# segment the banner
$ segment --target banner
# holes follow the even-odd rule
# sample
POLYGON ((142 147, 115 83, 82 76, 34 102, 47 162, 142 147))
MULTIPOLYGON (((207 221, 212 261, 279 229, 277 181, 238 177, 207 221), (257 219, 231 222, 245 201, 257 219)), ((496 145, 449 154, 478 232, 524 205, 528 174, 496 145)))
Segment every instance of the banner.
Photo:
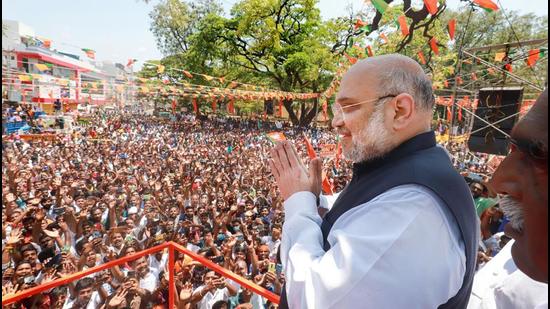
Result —
POLYGON ((334 158, 336 155, 337 145, 335 144, 322 144, 321 147, 320 154, 321 158, 334 158))

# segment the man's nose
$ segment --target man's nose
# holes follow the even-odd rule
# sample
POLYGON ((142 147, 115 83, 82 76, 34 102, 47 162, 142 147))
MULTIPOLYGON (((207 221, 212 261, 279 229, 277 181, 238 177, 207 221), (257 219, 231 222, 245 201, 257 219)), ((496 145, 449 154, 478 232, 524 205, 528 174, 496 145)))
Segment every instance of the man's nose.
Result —
POLYGON ((342 114, 336 113, 335 113, 332 120, 331 124, 334 129, 336 129, 340 127, 344 126, 344 118, 342 114))

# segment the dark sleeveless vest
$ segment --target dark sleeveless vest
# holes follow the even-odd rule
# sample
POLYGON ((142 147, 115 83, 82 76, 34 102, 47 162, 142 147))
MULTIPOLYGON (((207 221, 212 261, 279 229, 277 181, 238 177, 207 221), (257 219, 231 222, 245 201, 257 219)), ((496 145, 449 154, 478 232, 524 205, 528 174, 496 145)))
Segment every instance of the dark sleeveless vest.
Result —
MULTIPOLYGON (((476 263, 478 242, 477 235, 477 218, 471 193, 465 181, 454 169, 448 156, 444 150, 436 146, 435 135, 432 131, 417 136, 400 145, 383 158, 354 165, 353 176, 352 180, 341 193, 330 211, 325 215, 321 226, 324 243, 324 250, 328 251, 330 247, 328 236, 335 222, 346 212, 370 201, 388 190, 402 185, 415 184, 423 186, 434 192, 444 203, 457 222, 465 246, 466 270, 462 286, 458 293, 445 304, 438 308, 443 309, 466 309, 471 292, 476 263)), ((288 308, 285 289, 282 290, 280 309, 288 308)))

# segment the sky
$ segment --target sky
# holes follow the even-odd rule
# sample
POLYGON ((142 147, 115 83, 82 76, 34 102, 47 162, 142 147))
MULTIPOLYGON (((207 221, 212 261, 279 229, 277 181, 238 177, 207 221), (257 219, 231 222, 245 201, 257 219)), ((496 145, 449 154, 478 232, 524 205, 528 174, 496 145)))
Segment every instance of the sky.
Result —
MULTIPOLYGON (((61 51, 84 55, 80 48, 89 48, 95 50, 97 60, 109 60, 125 64, 129 58, 139 59, 137 69, 143 61, 162 58, 162 54, 157 47, 154 35, 149 29, 150 23, 149 13, 159 0, 152 0, 147 4, 141 0, 95 0, 91 1, 75 0, 57 0, 53 1, 35 0, 2 0, 2 19, 17 20, 29 26, 35 30, 36 35, 51 39, 53 48, 61 51)), ((319 0, 319 6, 323 18, 330 18, 347 15, 348 7, 351 3, 356 10, 363 8, 365 0, 319 0)), ((516 10, 522 13, 534 13, 538 15, 548 15, 548 4, 546 0, 494 0, 507 10, 516 10)), ((226 11, 239 0, 220 0, 226 11)), ((447 0, 448 5, 452 8, 457 8, 461 5, 459 0, 447 0)), ((413 4, 422 5, 422 0, 413 0, 413 4)))

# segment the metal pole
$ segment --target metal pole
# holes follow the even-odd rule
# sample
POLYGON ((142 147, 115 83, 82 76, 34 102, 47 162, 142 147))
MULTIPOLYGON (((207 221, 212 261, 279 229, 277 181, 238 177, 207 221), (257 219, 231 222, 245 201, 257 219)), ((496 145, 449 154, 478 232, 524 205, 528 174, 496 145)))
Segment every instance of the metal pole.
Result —
MULTIPOLYGON (((449 133, 449 142, 447 146, 450 151, 451 149, 451 144, 453 132, 455 111, 456 98, 458 87, 457 83, 456 76, 460 76, 461 71, 462 67, 463 48, 465 36, 466 31, 464 31, 461 38, 461 42, 459 46, 458 53, 457 62, 455 72, 455 77, 453 89, 451 113, 451 119, 449 133)), ((469 14, 466 26, 466 30, 468 29, 472 13, 474 9, 472 4, 469 14)))
POLYGON ((169 309, 174 309, 175 301, 175 292, 176 294, 175 283, 174 275, 175 269, 175 258, 174 253, 175 255, 174 247, 172 243, 168 246, 169 254, 169 309))

